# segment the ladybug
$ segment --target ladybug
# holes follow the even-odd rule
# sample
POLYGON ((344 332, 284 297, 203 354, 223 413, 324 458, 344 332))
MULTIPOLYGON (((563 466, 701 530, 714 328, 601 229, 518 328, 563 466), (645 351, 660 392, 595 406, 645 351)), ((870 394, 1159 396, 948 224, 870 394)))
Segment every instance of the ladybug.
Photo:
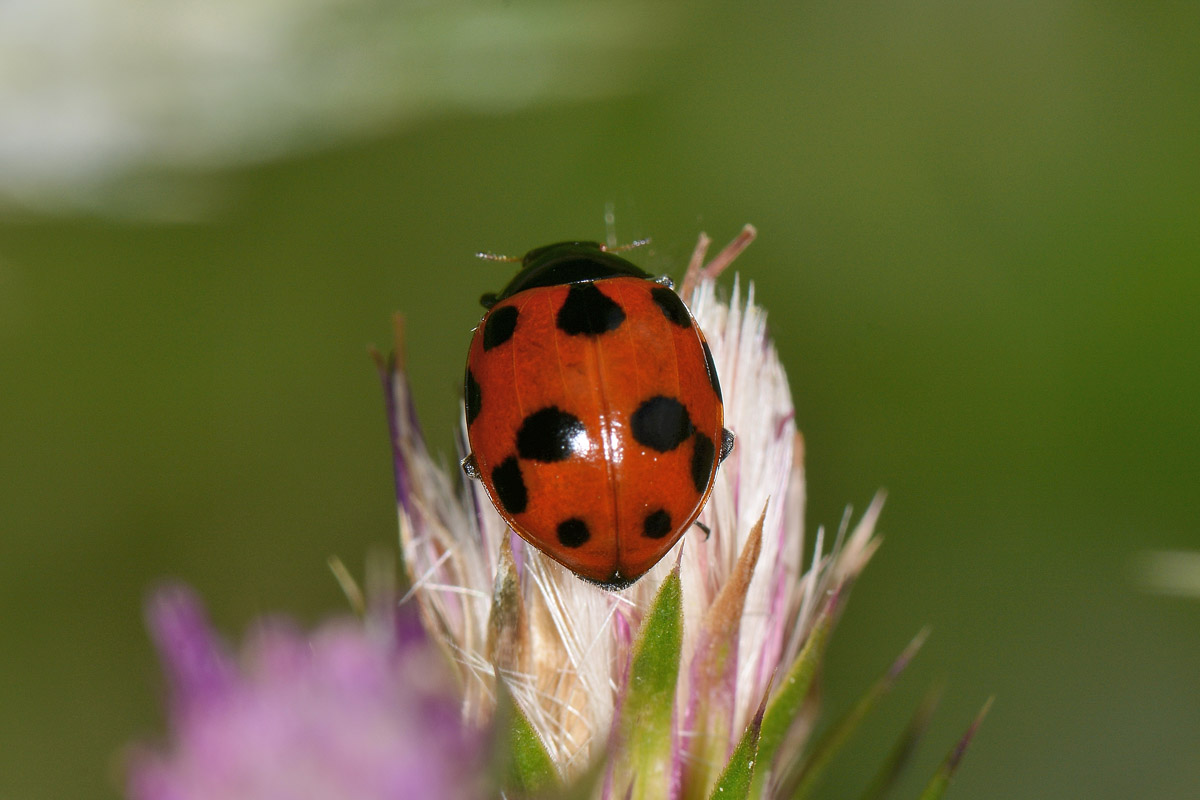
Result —
POLYGON ((584 579, 613 590, 629 586, 657 563, 698 517, 710 493, 719 463, 732 451, 734 436, 724 428, 722 392, 708 343, 668 278, 656 279, 598 243, 569 241, 538 248, 523 256, 521 270, 499 295, 484 295, 480 302, 487 310, 473 336, 468 355, 464 397, 470 454, 462 461, 468 476, 480 479, 494 506, 518 535, 584 579))

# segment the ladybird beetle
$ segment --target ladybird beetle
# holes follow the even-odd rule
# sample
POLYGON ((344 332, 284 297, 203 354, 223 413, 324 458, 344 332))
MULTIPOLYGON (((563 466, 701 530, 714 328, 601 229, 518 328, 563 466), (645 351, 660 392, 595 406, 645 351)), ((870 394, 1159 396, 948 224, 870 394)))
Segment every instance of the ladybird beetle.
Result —
POLYGON ((462 462, 467 475, 481 480, 494 506, 519 535, 582 578, 612 590, 627 587, 658 562, 696 520, 712 489, 717 467, 733 447, 733 434, 723 427, 723 401, 715 365, 705 338, 668 278, 657 279, 595 242, 563 242, 532 250, 521 259, 522 268, 501 293, 480 299, 487 311, 474 332, 468 355, 464 395, 470 453, 462 462))

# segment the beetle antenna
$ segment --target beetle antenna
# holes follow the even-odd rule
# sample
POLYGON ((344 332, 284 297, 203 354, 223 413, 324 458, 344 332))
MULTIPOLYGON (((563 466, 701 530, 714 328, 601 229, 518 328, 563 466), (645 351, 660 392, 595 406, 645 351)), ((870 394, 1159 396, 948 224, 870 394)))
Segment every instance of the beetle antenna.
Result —
POLYGON ((651 238, 647 237, 646 238, 638 239, 623 245, 615 246, 610 245, 603 248, 607 252, 618 253, 625 252, 651 244, 651 238))
POLYGON ((521 262, 521 258, 485 251, 475 252, 475 257, 481 260, 512 263, 521 262))

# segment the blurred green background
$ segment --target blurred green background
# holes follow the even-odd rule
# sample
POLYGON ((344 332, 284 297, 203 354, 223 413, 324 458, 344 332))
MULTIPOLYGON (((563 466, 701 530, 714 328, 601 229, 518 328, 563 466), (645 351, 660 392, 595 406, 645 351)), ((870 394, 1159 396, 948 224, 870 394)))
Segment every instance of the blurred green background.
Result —
MULTIPOLYGON (((862 509, 879 486, 888 488, 883 548, 855 591, 826 670, 827 718, 841 712, 925 623, 933 634, 916 663, 823 785, 823 797, 855 796, 928 685, 945 680, 944 704, 899 796, 912 796, 989 694, 998 698, 950 794, 952 798, 1198 796, 1200 773, 1200 601, 1144 592, 1134 565, 1144 549, 1200 549, 1200 368, 1200 5, 1193 3, 1051 2, 564 5, 512 3, 341 7, 352 22, 316 30, 289 65, 317 107, 271 128, 272 103, 226 110, 215 96, 198 116, 234 129, 213 153, 129 146, 112 174, 60 181, 41 196, 12 194, 0 214, 0 531, 0 798, 118 797, 121 747, 161 731, 160 677, 140 619, 144 593, 165 575, 193 583, 231 636, 261 613, 280 611, 311 621, 345 607, 324 562, 334 552, 355 568, 370 547, 394 542, 395 520, 386 427, 367 344, 388 345, 392 311, 407 314, 416 400, 432 442, 449 456, 468 335, 479 316, 478 295, 503 285, 511 267, 473 260, 477 249, 516 254, 560 238, 603 238, 605 203, 614 204, 619 238, 654 237, 634 260, 677 277, 701 229, 721 245, 751 221, 761 236, 737 265, 756 284, 791 379, 808 454, 810 526, 836 526, 846 503, 862 509), (318 98, 331 52, 348 52, 369 80, 355 104, 318 98)), ((246 75, 276 68, 264 54, 246 75)))

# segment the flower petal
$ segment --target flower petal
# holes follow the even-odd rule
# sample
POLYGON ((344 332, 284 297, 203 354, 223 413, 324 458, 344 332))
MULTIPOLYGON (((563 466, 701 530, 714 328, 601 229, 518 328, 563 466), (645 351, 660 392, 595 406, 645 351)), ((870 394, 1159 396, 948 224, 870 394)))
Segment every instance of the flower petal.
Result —
POLYGON ((683 775, 683 798, 703 798, 714 783, 734 744, 733 725, 736 701, 739 634, 746 597, 761 548, 763 523, 767 514, 765 506, 757 523, 751 530, 735 568, 705 616, 691 660, 688 704, 681 736, 682 746, 676 756, 678 770, 685 762, 689 767, 683 775))
POLYGON ((147 622, 169 680, 172 696, 172 711, 185 714, 188 708, 229 692, 235 680, 235 669, 222 644, 213 630, 200 600, 191 589, 181 584, 171 584, 156 591, 147 606, 147 622))
POLYGON ((510 540, 506 538, 502 544, 496 576, 488 627, 487 657, 500 673, 528 672, 529 657, 528 634, 529 627, 516 564, 513 557, 510 540))

